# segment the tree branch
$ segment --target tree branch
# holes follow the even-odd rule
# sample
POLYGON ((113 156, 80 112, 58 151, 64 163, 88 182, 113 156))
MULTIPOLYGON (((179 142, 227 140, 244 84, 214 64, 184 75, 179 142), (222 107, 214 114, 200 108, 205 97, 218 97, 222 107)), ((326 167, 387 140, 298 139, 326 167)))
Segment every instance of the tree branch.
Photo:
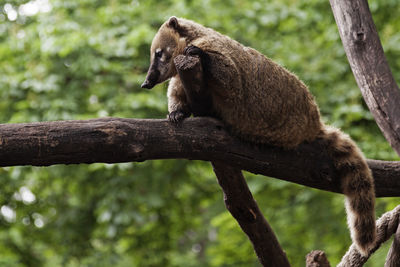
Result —
POLYGON ((384 267, 391 267, 400 266, 400 220, 399 218, 399 223, 397 226, 397 230, 394 236, 394 241, 393 239, 392 245, 388 253, 385 263, 384 267))
POLYGON ((367 0, 330 0, 333 13, 337 24, 344 48, 357 83, 368 106, 382 132, 395 151, 400 155, 400 91, 394 79, 384 54, 382 46, 369 9, 367 0))
MULTIPOLYGON (((144 119, 103 118, 101 119, 12 124, 0 124, 0 166, 32 165, 37 166, 46 166, 56 164, 69 164, 103 162, 108 163, 128 162, 158 159, 166 159, 183 158, 187 159, 211 161, 215 160, 228 162, 232 166, 254 173, 273 177, 311 187, 333 192, 341 193, 340 180, 331 163, 332 162, 323 147, 317 142, 300 145, 296 150, 286 150, 276 147, 259 147, 244 143, 226 132, 222 123, 214 119, 208 118, 190 118, 185 120, 177 127, 166 120, 144 119)), ((400 196, 400 162, 393 162, 368 160, 368 164, 374 174, 376 193, 378 197, 400 196)))
MULTIPOLYGON (((338 267, 345 267, 349 266, 356 267, 361 267, 376 250, 395 233, 398 228, 400 220, 400 205, 394 209, 382 215, 382 217, 377 220, 377 237, 375 246, 372 248, 367 257, 362 256, 358 251, 354 244, 351 245, 347 253, 343 257, 341 261, 338 265, 338 267)), ((384 265, 387 266, 399 266, 397 265, 384 265)), ((398 258, 392 258, 394 260, 398 260, 398 258)), ((396 257, 398 257, 398 251, 396 251, 397 255, 396 257)))
POLYGON ((262 214, 248 187, 240 169, 234 168, 223 162, 213 161, 212 164, 219 183, 224 192, 224 200, 226 207, 239 224, 242 230, 246 233, 253 245, 255 251, 261 264, 264 266, 273 266, 290 267, 287 257, 280 245, 271 227, 262 214))
POLYGON ((330 264, 328 260, 324 251, 319 250, 315 250, 306 255, 306 267, 330 267, 330 264))
MULTIPOLYGON (((393 77, 388 64, 375 26, 369 8, 367 0, 355 0, 351 1, 339 0, 330 0, 333 13, 336 21, 346 54, 357 83, 368 106, 382 132, 395 151, 400 155, 400 91, 393 77)), ((374 249, 370 253, 370 255, 397 230, 391 249, 388 254, 385 264, 385 266, 400 266, 400 237, 399 214, 399 206, 393 211, 385 214, 377 223, 377 243, 374 249), (391 220, 388 226, 388 220, 391 220)), ((338 266, 361 266, 367 261, 368 257, 361 257, 353 244, 338 266)), ((374 171, 374 176, 377 176, 374 171)))
MULTIPOLYGON (((362 267, 373 253, 395 233, 394 241, 386 259, 385 267, 391 267, 400 266, 400 205, 390 211, 385 213, 376 221, 377 229, 377 238, 374 247, 369 252, 368 256, 362 256, 354 244, 352 244, 347 252, 343 257, 341 261, 337 266, 340 267, 362 267)), ((306 257, 307 267, 330 267, 329 263, 324 252, 319 250, 310 252, 306 257)))

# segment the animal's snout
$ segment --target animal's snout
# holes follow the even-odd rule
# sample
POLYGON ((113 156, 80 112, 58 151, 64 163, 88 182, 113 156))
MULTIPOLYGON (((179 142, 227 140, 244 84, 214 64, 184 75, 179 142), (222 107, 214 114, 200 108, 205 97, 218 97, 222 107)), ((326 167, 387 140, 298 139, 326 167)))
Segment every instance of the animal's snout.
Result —
POLYGON ((143 88, 150 89, 154 87, 154 84, 153 84, 149 81, 147 79, 142 83, 141 88, 143 88))
POLYGON ((159 70, 155 68, 154 64, 152 64, 149 69, 145 80, 141 86, 143 88, 151 89, 152 88, 158 83, 160 76, 160 72, 159 70))

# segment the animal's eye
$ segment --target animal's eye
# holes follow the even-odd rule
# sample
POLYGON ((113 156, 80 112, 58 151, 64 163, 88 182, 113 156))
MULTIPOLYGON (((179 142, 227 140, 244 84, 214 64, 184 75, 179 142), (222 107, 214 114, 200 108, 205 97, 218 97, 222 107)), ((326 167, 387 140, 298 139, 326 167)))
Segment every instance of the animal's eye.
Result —
POLYGON ((159 50, 155 52, 155 57, 160 58, 162 55, 162 50, 159 50))

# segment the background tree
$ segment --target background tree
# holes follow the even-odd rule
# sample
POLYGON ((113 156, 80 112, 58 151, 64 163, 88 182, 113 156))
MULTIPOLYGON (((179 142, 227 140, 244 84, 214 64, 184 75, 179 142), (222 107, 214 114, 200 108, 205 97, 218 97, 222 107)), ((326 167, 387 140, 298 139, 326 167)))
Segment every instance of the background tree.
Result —
MULTIPOLYGON (((347 62, 328 1, 303 0, 295 1, 222 1, 53 1, 37 0, 33 1, 0 1, 0 119, 2 123, 94 118, 102 116, 164 118, 166 113, 165 84, 150 92, 139 89, 148 65, 149 44, 159 25, 171 15, 187 17, 214 28, 262 52, 297 73, 309 86, 316 98, 326 121, 341 128, 352 136, 368 157, 379 159, 397 159, 384 139, 364 104, 347 62)), ((4 168, 0 170, 0 264, 6 266, 111 266, 169 266, 249 266, 258 264, 250 244, 223 206, 220 192, 209 164, 182 160, 107 165, 103 164, 59 166, 45 168, 23 167, 4 168)), ((341 196, 254 175, 247 174, 249 186, 293 263, 303 264, 305 254, 313 249, 325 249, 332 264, 336 264, 350 243, 341 196)), ((400 23, 399 14, 391 11, 399 9, 398 0, 370 1, 370 6, 388 59, 396 79, 400 76, 400 51, 398 47, 400 23)), ((377 215, 393 208, 399 200, 384 199, 377 202, 377 215)), ((369 266, 382 266, 387 250, 381 250, 368 262, 369 266)))

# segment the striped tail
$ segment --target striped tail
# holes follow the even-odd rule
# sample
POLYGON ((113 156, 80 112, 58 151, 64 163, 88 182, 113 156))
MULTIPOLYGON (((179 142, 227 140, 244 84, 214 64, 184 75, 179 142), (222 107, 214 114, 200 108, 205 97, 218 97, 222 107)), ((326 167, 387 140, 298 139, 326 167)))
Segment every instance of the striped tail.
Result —
POLYGON ((370 250, 373 247, 376 235, 375 216, 375 194, 372 174, 362 153, 348 135, 333 127, 325 126, 319 135, 325 142, 327 151, 334 161, 334 165, 341 179, 341 188, 346 197, 345 202, 348 226, 350 230, 352 239, 361 254, 367 256, 370 250))

